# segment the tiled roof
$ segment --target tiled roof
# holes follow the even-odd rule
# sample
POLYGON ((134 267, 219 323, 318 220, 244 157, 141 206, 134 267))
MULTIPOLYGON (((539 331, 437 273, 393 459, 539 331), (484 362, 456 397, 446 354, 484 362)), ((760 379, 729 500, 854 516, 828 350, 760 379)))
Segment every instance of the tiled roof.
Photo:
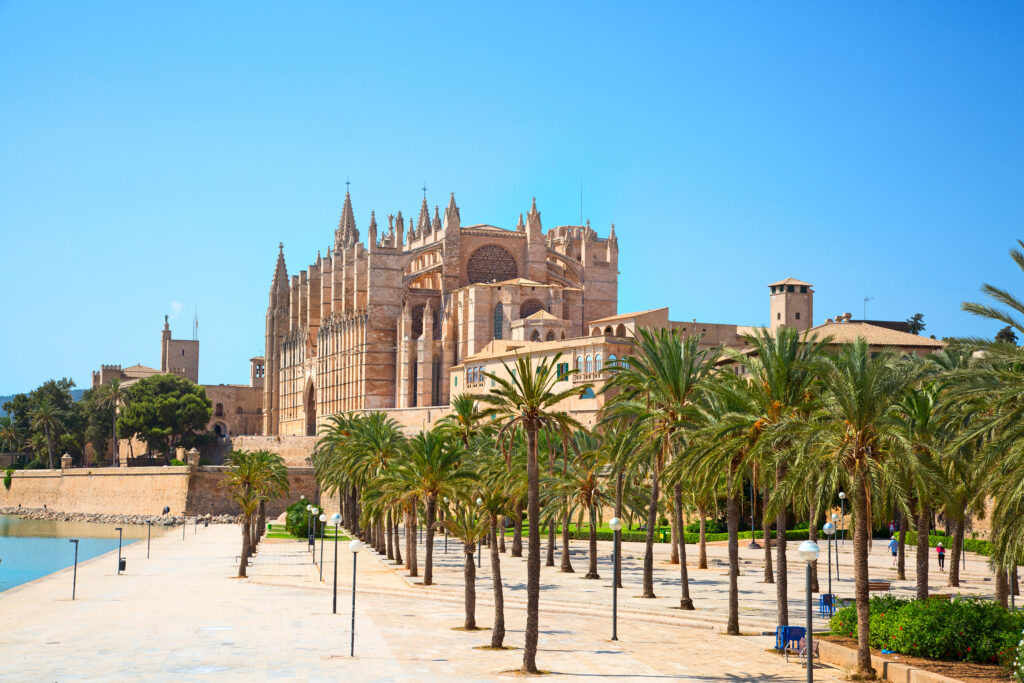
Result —
POLYGON ((783 280, 769 284, 768 287, 783 285, 814 286, 809 283, 801 281, 791 277, 790 277, 783 280))
POLYGON ((652 313, 663 310, 668 311, 667 307, 647 310, 637 312, 625 313, 589 321, 589 324, 598 323, 609 322, 633 318, 652 313))
POLYGON ((526 318, 528 320, 546 320, 561 321, 561 319, 546 311, 542 309, 534 313, 526 318))
POLYGON ((820 337, 831 336, 834 344, 851 343, 862 337, 869 345, 901 347, 915 346, 930 348, 938 350, 946 346, 942 341, 866 323, 853 321, 842 323, 826 323, 810 329, 809 333, 820 337))

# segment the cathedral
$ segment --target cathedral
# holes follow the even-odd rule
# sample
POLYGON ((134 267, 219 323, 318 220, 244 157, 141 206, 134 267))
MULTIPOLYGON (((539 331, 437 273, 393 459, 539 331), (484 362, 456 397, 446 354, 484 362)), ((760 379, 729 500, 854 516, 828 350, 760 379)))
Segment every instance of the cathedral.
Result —
POLYGON ((326 416, 349 411, 385 409, 398 410, 448 405, 451 392, 450 371, 464 372, 464 360, 479 354, 496 340, 541 344, 587 336, 588 322, 617 314, 618 247, 613 224, 607 238, 601 238, 589 225, 559 226, 544 232, 535 201, 513 230, 482 223, 463 227, 453 194, 443 215, 435 205, 432 217, 425 197, 416 219, 389 214, 386 227, 380 227, 371 211, 365 247, 360 240, 350 196, 347 192, 332 246, 305 269, 289 277, 281 244, 270 291, 266 320, 264 404, 264 435, 314 435, 326 416))

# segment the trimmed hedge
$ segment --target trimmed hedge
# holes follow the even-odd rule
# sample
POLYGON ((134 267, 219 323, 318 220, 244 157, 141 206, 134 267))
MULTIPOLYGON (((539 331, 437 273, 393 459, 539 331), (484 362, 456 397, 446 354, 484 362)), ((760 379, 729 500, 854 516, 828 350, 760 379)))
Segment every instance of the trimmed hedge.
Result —
MULTIPOLYGON (((886 648, 898 653, 950 661, 997 662, 1009 668, 1017 655, 1018 644, 1024 624, 1024 612, 1012 612, 995 602, 976 599, 931 599, 920 601, 879 595, 870 600, 870 647, 878 649, 886 648)), ((832 634, 857 638, 856 605, 837 609, 829 624, 832 634)))
MULTIPOLYGON (((633 542, 646 542, 646 531, 632 531, 622 530, 621 535, 622 541, 633 542)), ((788 530, 785 535, 788 540, 808 540, 809 532, 805 530, 788 530)), ((589 529, 572 529, 569 533, 570 538, 576 540, 589 540, 589 529)), ((707 533, 704 540, 708 543, 728 540, 728 533, 707 533)), ((614 532, 600 528, 597 532, 597 540, 606 541, 614 541, 614 532)), ((700 533, 685 533, 685 543, 690 544, 698 544, 700 540, 700 533)), ((669 542, 661 540, 664 533, 667 538, 671 538, 668 530, 656 530, 654 539, 656 543, 669 542)), ((751 539, 751 531, 738 532, 738 539, 751 539)), ((757 539, 763 539, 763 534, 758 530, 757 539)), ((771 538, 777 538, 776 531, 771 531, 771 538)), ((824 537, 823 532, 819 536, 824 537)))
MULTIPOLYGON (((965 550, 981 555, 986 556, 990 555, 990 542, 986 540, 964 538, 964 545, 965 550)), ((952 548, 954 542, 954 538, 943 535, 933 534, 929 536, 929 546, 934 547, 941 541, 946 549, 952 548)), ((916 546, 917 540, 917 533, 913 531, 908 531, 906 537, 905 545, 909 547, 916 546)))

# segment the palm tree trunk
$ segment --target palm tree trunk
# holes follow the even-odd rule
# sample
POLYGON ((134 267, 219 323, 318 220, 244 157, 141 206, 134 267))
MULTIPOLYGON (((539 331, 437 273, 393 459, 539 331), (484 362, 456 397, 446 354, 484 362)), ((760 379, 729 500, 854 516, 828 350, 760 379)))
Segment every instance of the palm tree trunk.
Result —
POLYGON ((506 516, 500 515, 498 519, 498 529, 495 531, 498 539, 500 553, 507 553, 506 544, 505 531, 506 527, 505 524, 506 516))
POLYGON ((698 510, 700 518, 699 523, 699 554, 698 569, 708 569, 706 546, 706 508, 699 505, 698 510))
MULTIPOLYGON (((503 588, 500 567, 500 549, 498 549, 497 544, 492 542, 490 554, 494 597, 494 620, 492 629, 491 648, 502 648, 505 634, 505 628, 503 604, 503 588)), ((504 531, 503 516, 492 520, 492 540, 499 531, 504 531), (496 521, 502 522, 498 525, 496 521)))
POLYGON ((400 565, 404 564, 400 546, 400 539, 399 524, 397 519, 394 519, 392 525, 392 531, 394 550, 395 555, 394 560, 395 564, 400 565))
POLYGON ((555 525, 549 519, 548 526, 548 540, 545 566, 554 566, 554 555, 556 543, 556 536, 555 525))
POLYGON ((853 541, 854 559, 855 591, 858 623, 857 674, 874 679, 874 670, 871 663, 870 640, 868 573, 868 547, 869 533, 866 509, 870 494, 869 486, 862 469, 858 475, 857 490, 854 496, 853 504, 855 519, 854 537, 853 541))
POLYGON ((657 523, 657 509, 659 494, 659 488, 658 473, 653 470, 651 480, 651 490, 645 542, 646 547, 643 565, 643 598, 656 598, 653 587, 653 548, 655 528, 657 523))
POLYGON ((734 489, 735 468, 731 467, 728 474, 727 487, 728 494, 727 505, 728 552, 729 568, 728 618, 726 631, 727 635, 740 635, 738 620, 738 586, 739 564, 738 547, 739 513, 738 493, 734 489))
POLYGON ((901 511, 900 516, 898 544, 897 573, 897 580, 906 580, 905 567, 905 559, 906 537, 908 529, 908 521, 905 513, 901 511))
POLYGON ((114 467, 118 466, 117 457, 118 446, 116 434, 116 421, 117 417, 116 415, 117 409, 115 402, 114 407, 114 415, 112 421, 112 457, 111 462, 114 467))
MULTIPOLYGON (((808 532, 808 539, 813 542, 817 543, 818 539, 818 521, 816 501, 812 501, 810 505, 808 532)), ((818 579, 818 561, 816 560, 811 563, 811 588, 813 593, 819 593, 820 589, 818 579)))
POLYGON ((1008 608, 1009 590, 1010 590, 1008 574, 1005 570, 999 569, 995 575, 995 601, 999 603, 1003 608, 1008 608))
MULTIPOLYGON (((617 476, 616 485, 615 515, 621 522, 622 516, 624 478, 621 470, 617 476)), ((614 549, 615 553, 614 570, 613 581, 618 588, 622 588, 621 571, 621 547, 614 549)))
POLYGON ((394 526, 390 510, 389 510, 386 517, 385 531, 386 539, 386 557, 389 561, 394 559, 394 551, 392 531, 394 526))
POLYGON ((242 536, 242 549, 240 557, 240 563, 238 573, 239 578, 247 577, 247 564, 250 553, 250 543, 248 523, 248 516, 245 517, 241 526, 242 536))
POLYGON ((433 551, 434 529, 434 520, 436 505, 436 496, 433 494, 426 496, 426 509, 425 513, 426 521, 426 533, 425 564, 423 585, 432 585, 432 563, 433 551))
POLYGON ((44 431, 47 443, 49 465, 49 469, 54 469, 54 455, 52 442, 49 425, 44 425, 44 431))
POLYGON ((764 544, 764 575, 763 582, 769 584, 775 583, 772 563, 771 540, 771 519, 767 512, 768 507, 769 493, 767 487, 763 491, 762 518, 762 528, 764 544))
POLYGON ((919 500, 917 527, 916 562, 916 599, 921 600, 927 599, 929 591, 928 583, 929 575, 929 528, 931 512, 922 495, 919 500))
POLYGON ((593 505, 589 505, 589 564, 588 571, 584 578, 589 579, 600 579, 597 566, 597 538, 596 507, 593 505))
POLYGON ((680 560, 678 546, 680 530, 679 525, 677 522, 677 516, 673 508, 670 518, 670 537, 671 542, 670 559, 670 564, 679 564, 680 560))
POLYGON ((688 576, 688 570, 686 562, 685 531, 682 521, 682 485, 678 483, 674 485, 673 500, 675 526, 679 529, 678 544, 680 563, 681 587, 680 609, 693 611, 694 607, 689 591, 688 576))
MULTIPOLYGON (((776 581, 777 603, 777 621, 780 626, 789 626, 788 601, 788 578, 787 555, 787 541, 786 537, 787 525, 787 509, 784 505, 776 515, 775 522, 777 538, 776 555, 776 581)), ((776 486, 780 485, 786 473, 786 468, 783 464, 776 468, 776 486)))
POLYGON ((959 587, 960 583, 959 580, 960 566, 962 554, 961 550, 963 545, 965 524, 965 520, 962 513, 952 520, 953 530, 953 546, 950 550, 950 559, 948 583, 947 585, 953 587, 959 587))
POLYGON ((512 542, 511 557, 522 557, 523 546, 522 545, 523 511, 521 504, 517 502, 514 523, 514 529, 512 542))
POLYGON ((418 567, 417 528, 418 523, 416 502, 414 499, 411 509, 411 513, 410 524, 407 530, 407 535, 409 539, 409 553, 410 571, 409 576, 414 577, 419 576, 418 567))
POLYGON ((527 579, 527 613, 523 665, 523 672, 537 674, 536 656, 539 633, 540 558, 540 537, 539 476, 537 458, 537 426, 527 424, 527 456, 528 500, 527 509, 530 532, 528 540, 527 579))
POLYGON ((562 550, 560 571, 564 573, 575 573, 571 564, 570 545, 570 507, 568 497, 565 502, 564 515, 562 529, 562 550))
POLYGON ((465 560, 464 567, 465 589, 465 619, 464 628, 467 630, 476 630, 477 626, 475 620, 475 580, 476 570, 473 557, 475 549, 474 544, 464 543, 465 560))

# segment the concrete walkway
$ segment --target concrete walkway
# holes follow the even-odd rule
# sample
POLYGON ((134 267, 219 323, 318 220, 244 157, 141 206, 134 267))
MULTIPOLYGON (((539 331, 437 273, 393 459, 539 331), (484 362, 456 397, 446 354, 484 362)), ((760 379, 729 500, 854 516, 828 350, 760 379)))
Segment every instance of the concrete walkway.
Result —
MULTIPOLYGON (((412 586, 394 569, 365 550, 359 557, 356 620, 356 658, 349 657, 352 558, 345 543, 340 544, 338 615, 331 615, 332 547, 328 544, 323 583, 302 541, 264 541, 246 579, 234 579, 240 532, 230 525, 187 530, 185 540, 174 531, 153 540, 152 559, 145 560, 145 543, 127 547, 128 573, 118 577, 112 553, 79 565, 77 601, 70 601, 71 573, 68 569, 0 594, 0 609, 6 628, 0 647, 0 679, 16 681, 85 680, 338 680, 501 680, 520 665, 521 649, 497 652, 474 649, 489 642, 489 631, 469 633, 452 629, 462 624, 463 607, 457 562, 438 570, 439 586, 412 586)), ((542 680, 578 680, 582 677, 614 680, 751 681, 804 681, 805 671, 768 652, 769 637, 723 637, 707 626, 694 628, 642 609, 626 609, 620 617, 620 641, 610 643, 609 582, 579 579, 562 588, 550 588, 556 569, 544 572, 539 665, 553 673, 542 680), (578 599, 576 590, 599 591, 578 599)), ((508 645, 522 648, 524 616, 513 566, 523 560, 509 561, 508 645)), ((491 624, 488 581, 482 581, 477 617, 482 626, 491 624)), ((842 680, 837 671, 825 668, 815 671, 818 681, 842 680)), ((619 592, 628 600, 634 585, 619 592)))

